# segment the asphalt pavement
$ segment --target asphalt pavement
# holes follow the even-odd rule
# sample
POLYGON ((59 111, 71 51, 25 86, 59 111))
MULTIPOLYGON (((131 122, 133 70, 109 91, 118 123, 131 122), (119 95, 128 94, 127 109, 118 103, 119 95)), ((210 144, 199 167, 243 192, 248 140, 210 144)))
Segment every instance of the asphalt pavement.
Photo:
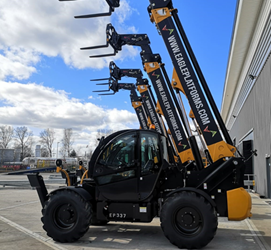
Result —
MULTIPOLYGON (((169 242, 165 237, 160 227, 159 218, 155 218, 151 223, 115 223, 111 222, 105 226, 90 226, 89 230, 78 242, 62 244, 54 241, 48 237, 42 227, 41 216, 41 207, 36 190, 31 189, 24 181, 28 178, 24 175, 12 177, 0 174, 0 250, 20 249, 21 250, 45 250, 50 249, 73 250, 84 250, 126 249, 148 249, 153 250, 178 249, 169 242), (5 179, 9 181, 15 181, 23 183, 21 186, 3 185, 5 179)), ((262 199, 256 194, 251 193, 253 205, 252 211, 253 215, 251 219, 247 219, 243 221, 228 221, 227 218, 219 218, 219 223, 217 232, 215 238, 203 249, 242 250, 266 250, 271 249, 271 199, 262 199)), ((58 175, 52 174, 43 174, 45 180, 50 180, 47 185, 51 190, 64 183, 58 183, 58 175)))

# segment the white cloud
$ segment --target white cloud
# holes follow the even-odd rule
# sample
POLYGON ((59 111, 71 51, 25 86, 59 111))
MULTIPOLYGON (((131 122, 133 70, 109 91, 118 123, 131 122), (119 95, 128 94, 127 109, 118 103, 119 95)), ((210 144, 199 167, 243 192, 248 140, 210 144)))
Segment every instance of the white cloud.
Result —
MULTIPOLYGON (((97 130, 118 130, 138 126, 136 115, 126 110, 110 109, 69 97, 69 93, 62 90, 57 90, 34 83, 23 84, 17 81, 28 79, 33 73, 37 72, 37 65, 41 62, 46 65, 45 57, 61 57, 68 67, 81 69, 86 68, 100 69, 104 67, 108 67, 109 63, 113 58, 104 58, 90 59, 89 55, 108 53, 112 52, 112 48, 95 50, 80 50, 81 47, 86 47, 105 44, 106 40, 105 28, 108 23, 113 22, 113 26, 118 22, 124 23, 125 19, 129 17, 133 11, 126 0, 121 0, 124 9, 116 10, 113 17, 103 17, 88 19, 73 19, 75 15, 89 14, 108 11, 107 1, 93 0, 88 0, 65 2, 54 0, 41 1, 33 0, 24 1, 18 0, 0 0, 0 59, 1 63, 0 72, 0 125, 26 126, 35 131, 36 136, 44 128, 55 128, 57 135, 56 142, 61 140, 63 128, 72 128, 75 132, 75 139, 83 145, 87 143, 92 144, 97 130)), ((135 56, 139 54, 139 50, 130 46, 125 46, 114 58, 114 60, 133 60, 135 56)), ((135 26, 128 26, 120 24, 116 30, 120 33, 126 33, 131 30, 135 30, 135 26)), ((89 96, 89 100, 101 100, 101 96, 95 97, 89 96)))
POLYGON ((69 98, 69 94, 61 90, 54 90, 54 89, 32 83, 24 84, 13 82, 6 82, 0 81, 1 90, 0 93, 0 102, 4 103, 4 106, 0 107, 1 120, 1 124, 7 124, 15 126, 19 126, 23 125, 42 129, 49 128, 61 129, 66 128, 72 128, 76 131, 85 131, 88 133, 102 129, 110 129, 115 130, 126 129, 137 124, 137 120, 136 115, 126 110, 108 109, 104 109, 89 102, 83 103, 79 100, 74 98, 69 98))
POLYGON ((0 68, 0 79, 4 79, 8 76, 12 76, 13 78, 21 80, 24 79, 28 79, 32 73, 36 72, 36 68, 32 66, 33 64, 37 63, 40 59, 38 55, 33 51, 25 50, 21 48, 11 48, 13 49, 8 49, 3 51, 4 55, 0 54, 1 67, 0 68))
POLYGON ((118 21, 118 23, 123 24, 124 24, 124 21, 129 17, 130 17, 133 12, 137 12, 137 10, 133 8, 131 8, 130 4, 129 6, 129 2, 125 1, 120 1, 120 7, 115 9, 115 11, 118 21))
MULTIPOLYGON (((105 1, 93 0, 91 5, 89 1, 63 2, 59 2, 55 0, 40 1, 34 0, 23 1, 17 0, 0 0, 0 25, 1 29, 0 36, 1 64, 5 62, 5 67, 0 70, 0 79, 11 76, 17 79, 27 79, 35 70, 35 64, 40 61, 40 57, 43 55, 51 57, 61 56, 67 65, 80 69, 88 67, 100 69, 107 66, 111 58, 105 58, 89 59, 88 55, 107 53, 113 49, 101 49, 93 51, 89 50, 85 51, 78 49, 82 47, 92 46, 105 44, 106 38, 105 29, 107 24, 111 22, 111 17, 105 17, 86 19, 74 19, 73 15, 88 14, 109 11, 105 1)), ((124 21, 131 12, 129 4, 124 0, 122 0, 125 9, 118 11, 114 14, 116 19, 124 21)), ((115 60, 126 58, 132 58, 138 53, 136 49, 124 47, 124 50, 115 57, 115 60)), ((131 26, 126 28, 133 29, 131 26)))
POLYGON ((88 96, 88 99, 93 100, 98 100, 102 101, 102 97, 98 95, 99 96, 93 97, 95 96, 88 96))

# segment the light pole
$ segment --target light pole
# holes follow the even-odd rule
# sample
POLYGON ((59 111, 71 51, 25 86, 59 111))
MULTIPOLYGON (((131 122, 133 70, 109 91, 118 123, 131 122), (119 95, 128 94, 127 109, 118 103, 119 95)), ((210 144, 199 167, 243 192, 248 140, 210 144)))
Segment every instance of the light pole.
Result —
POLYGON ((57 142, 57 157, 56 157, 58 160, 58 144, 61 142, 57 142))
MULTIPOLYGON (((87 162, 87 157, 86 150, 85 148, 85 159, 87 162)), ((88 145, 85 147, 88 148, 88 145)))

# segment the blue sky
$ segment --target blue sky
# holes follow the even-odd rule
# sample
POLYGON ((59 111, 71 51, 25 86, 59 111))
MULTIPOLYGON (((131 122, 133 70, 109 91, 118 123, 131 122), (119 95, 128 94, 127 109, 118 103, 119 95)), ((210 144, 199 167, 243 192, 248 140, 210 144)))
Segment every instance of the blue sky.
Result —
MULTIPOLYGON (((92 19, 74 19, 73 15, 87 14, 104 11, 108 9, 104 1, 98 0, 86 0, 71 2, 59 2, 55 0, 42 1, 30 0, 26 2, 17 0, 2 0, 0 4, 0 25, 2 31, 0 35, 0 59, 2 63, 0 67, 0 125, 27 126, 38 136, 40 131, 46 128, 54 128, 57 133, 56 141, 61 140, 61 129, 71 127, 75 132, 75 146, 94 145, 96 131, 108 129, 134 128, 138 127, 137 119, 131 106, 128 91, 121 91, 112 96, 100 96, 92 91, 107 87, 96 86, 90 79, 109 77, 108 65, 110 61, 114 61, 119 68, 142 68, 138 48, 127 46, 115 57, 96 59, 89 59, 88 55, 109 52, 109 50, 91 51, 79 51, 80 47, 100 45, 105 43, 105 30, 107 23, 112 23, 118 33, 125 34, 144 33, 148 34, 153 52, 160 54, 170 77, 172 73, 172 65, 161 36, 157 32, 155 25, 151 23, 147 12, 148 0, 135 1, 131 0, 120 0, 121 6, 109 17, 103 17, 92 19)), ((236 5, 236 0, 227 0, 223 1, 213 0, 173 0, 174 7, 178 9, 180 19, 212 93, 217 104, 220 109, 226 70, 236 5)), ((124 78, 122 82, 136 82, 132 79, 124 78)))

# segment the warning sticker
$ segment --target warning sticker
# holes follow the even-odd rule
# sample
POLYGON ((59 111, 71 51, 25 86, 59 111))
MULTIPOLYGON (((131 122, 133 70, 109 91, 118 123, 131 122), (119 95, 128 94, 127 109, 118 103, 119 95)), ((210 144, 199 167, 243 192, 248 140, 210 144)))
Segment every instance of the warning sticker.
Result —
POLYGON ((146 213, 147 211, 147 207, 140 207, 140 213, 146 213))

